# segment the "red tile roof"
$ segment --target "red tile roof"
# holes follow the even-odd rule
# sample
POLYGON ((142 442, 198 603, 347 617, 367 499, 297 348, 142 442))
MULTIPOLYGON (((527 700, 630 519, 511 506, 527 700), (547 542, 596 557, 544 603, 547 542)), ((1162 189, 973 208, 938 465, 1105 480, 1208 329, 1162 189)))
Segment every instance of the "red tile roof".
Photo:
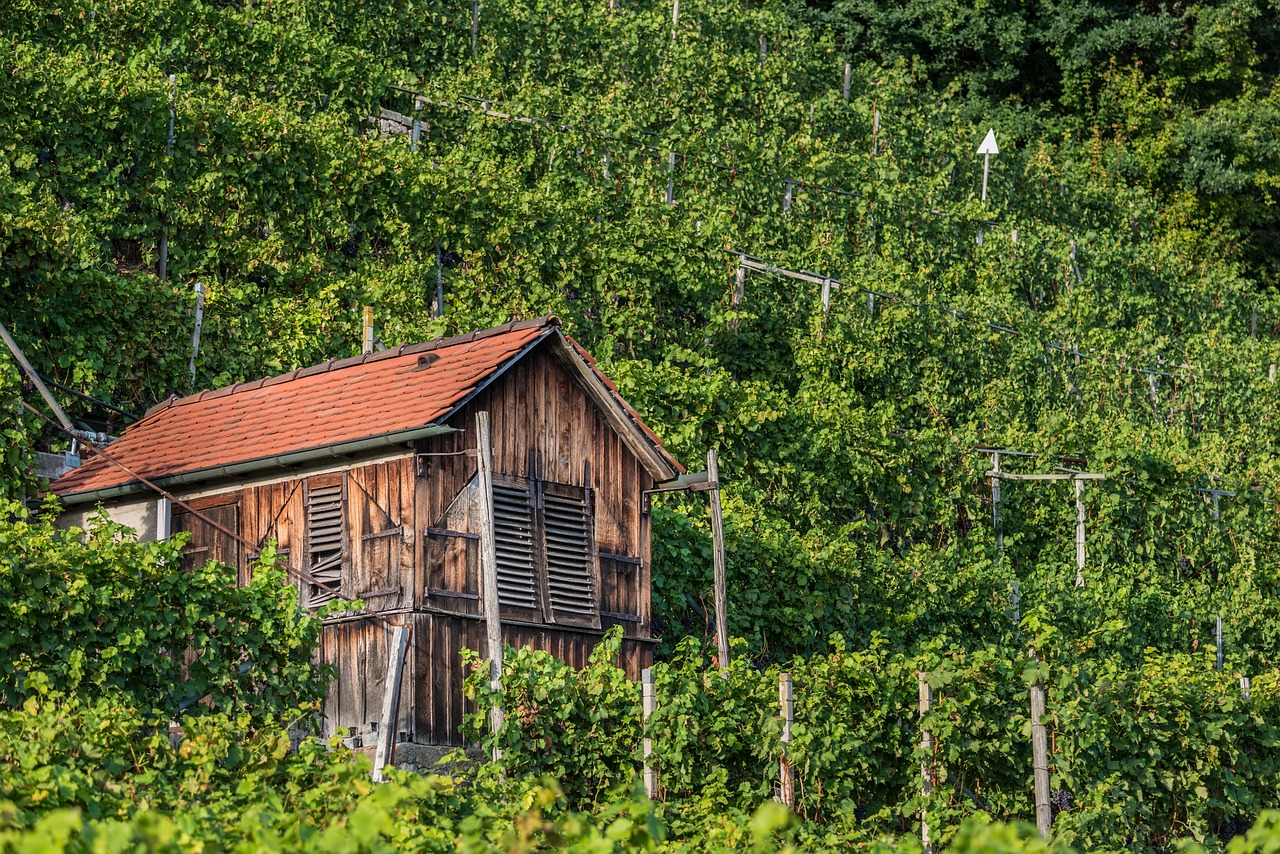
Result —
MULTIPOLYGON (((137 475, 151 479, 203 471, 437 425, 494 374, 548 335, 558 335, 558 320, 550 317, 513 323, 457 337, 391 349, 374 354, 329 362, 280 376, 243 383, 156 405, 106 449, 110 456, 137 475), (426 354, 437 357, 427 364, 426 354)), ((134 477, 99 455, 51 484, 52 491, 66 498, 139 483, 134 477)), ((588 358, 593 371, 657 449, 661 444, 588 358)))

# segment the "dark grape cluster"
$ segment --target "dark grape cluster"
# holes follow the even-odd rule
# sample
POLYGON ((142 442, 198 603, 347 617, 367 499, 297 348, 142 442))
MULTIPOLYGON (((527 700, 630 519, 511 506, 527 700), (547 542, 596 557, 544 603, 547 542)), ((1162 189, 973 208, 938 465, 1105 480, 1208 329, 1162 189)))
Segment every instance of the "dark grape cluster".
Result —
POLYGON ((1226 844, 1237 836, 1241 835, 1248 831, 1252 826, 1253 822, 1249 818, 1237 816, 1233 818, 1226 820, 1220 825, 1216 835, 1222 844, 1226 844))
POLYGON ((855 816, 858 822, 864 822, 870 813, 869 807, 866 804, 860 803, 855 806, 855 816))
POLYGON ((1051 814, 1055 819, 1059 813, 1070 810, 1074 803, 1074 794, 1068 790, 1060 789, 1051 791, 1050 798, 1051 814))

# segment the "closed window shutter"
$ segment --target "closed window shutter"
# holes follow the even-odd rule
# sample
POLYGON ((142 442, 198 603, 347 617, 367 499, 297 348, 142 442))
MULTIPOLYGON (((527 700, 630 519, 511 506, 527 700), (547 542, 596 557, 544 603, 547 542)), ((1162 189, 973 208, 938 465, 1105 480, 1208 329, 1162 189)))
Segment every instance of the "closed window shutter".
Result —
POLYGON ((548 588, 551 606, 554 611, 586 617, 595 616, 595 596, 591 549, 592 543, 590 514, 585 497, 573 498, 543 492, 543 516, 548 588))
POLYGON ((494 529, 498 585, 499 605, 537 610, 538 606, 533 517, 529 491, 493 484, 494 529))
POLYGON ((310 583, 307 604, 312 608, 333 600, 340 593, 342 582, 343 529, 342 486, 339 482, 330 486, 311 487, 308 491, 307 521, 308 550, 310 557, 309 573, 318 583, 310 583))

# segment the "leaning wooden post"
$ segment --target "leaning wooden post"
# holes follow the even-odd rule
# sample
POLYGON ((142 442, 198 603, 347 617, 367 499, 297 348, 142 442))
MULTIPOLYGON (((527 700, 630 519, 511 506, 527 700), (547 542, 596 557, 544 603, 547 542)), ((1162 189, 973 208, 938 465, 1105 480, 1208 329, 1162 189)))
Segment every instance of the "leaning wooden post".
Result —
POLYGON ((410 630, 409 626, 395 626, 390 644, 387 676, 384 686, 384 694, 372 777, 375 782, 381 782, 385 780, 384 770, 387 765, 392 764, 397 723, 400 689, 403 672, 403 666, 410 630))
POLYGON ((1030 690, 1033 757, 1033 766, 1036 824, 1041 836, 1047 838, 1051 833, 1052 817, 1049 799, 1050 778, 1048 768, 1048 745, 1046 728, 1043 722, 1045 711, 1045 689, 1042 681, 1037 680, 1030 690))
MULTIPOLYGON (((921 762, 921 793, 922 803, 920 816, 921 820, 921 838, 924 854, 933 854, 934 849, 930 839, 927 815, 927 801, 933 790, 933 776, 932 761, 933 749, 931 732, 922 725, 921 734, 921 747, 924 757, 921 762)), ((923 671, 918 673, 919 683, 919 714, 922 719, 931 710, 932 689, 927 680, 926 675, 923 671)))
POLYGON ((793 771, 788 749, 792 739, 792 728, 794 721, 794 697, 792 677, 787 673, 782 673, 779 679, 780 703, 783 720, 783 728, 781 738, 780 771, 780 800, 790 809, 794 809, 794 788, 793 771))
POLYGON ((730 664, 727 621, 727 602, 724 533, 719 485, 717 453, 713 448, 707 455, 708 477, 711 487, 709 494, 713 540, 714 584, 714 600, 716 623, 717 649, 720 669, 726 669, 730 664))
MULTIPOLYGON (((487 410, 476 414, 479 489, 481 505, 480 520, 480 545, 483 580, 483 602, 486 621, 486 639, 491 671, 490 689, 496 693, 500 692, 503 661, 503 651, 499 601, 497 584, 496 548, 494 527, 492 477, 492 450, 490 440, 490 419, 487 410)), ((500 732, 504 723, 504 712, 500 700, 491 708, 490 725, 494 733, 500 732)), ((495 745, 493 752, 494 761, 501 759, 501 748, 495 745)))
POLYGON ((650 799, 654 798, 657 789, 656 780, 656 770, 650 765, 650 757, 652 753, 652 740, 648 731, 649 721, 655 709, 655 689, 653 673, 651 668, 645 668, 641 673, 642 691, 643 737, 643 778, 646 795, 650 799))

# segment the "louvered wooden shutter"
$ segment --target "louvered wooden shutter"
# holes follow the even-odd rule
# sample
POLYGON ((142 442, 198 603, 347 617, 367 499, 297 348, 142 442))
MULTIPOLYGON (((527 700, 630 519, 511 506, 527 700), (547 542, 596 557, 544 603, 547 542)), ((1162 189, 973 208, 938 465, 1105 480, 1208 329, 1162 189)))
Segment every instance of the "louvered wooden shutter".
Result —
POLYGON ((493 483, 494 528, 498 582, 498 598, 501 606, 538 610, 536 559, 532 505, 527 485, 522 489, 493 483))
POLYGON ((312 608, 333 600, 342 588, 343 528, 342 483, 332 485, 309 487, 307 506, 307 532, 310 561, 309 572, 318 583, 311 583, 307 604, 312 608))
POLYGON ((571 497, 545 492, 542 496, 543 519, 548 589, 551 607, 554 612, 591 619, 595 617, 596 603, 593 566, 591 518, 585 494, 580 497, 571 497))

